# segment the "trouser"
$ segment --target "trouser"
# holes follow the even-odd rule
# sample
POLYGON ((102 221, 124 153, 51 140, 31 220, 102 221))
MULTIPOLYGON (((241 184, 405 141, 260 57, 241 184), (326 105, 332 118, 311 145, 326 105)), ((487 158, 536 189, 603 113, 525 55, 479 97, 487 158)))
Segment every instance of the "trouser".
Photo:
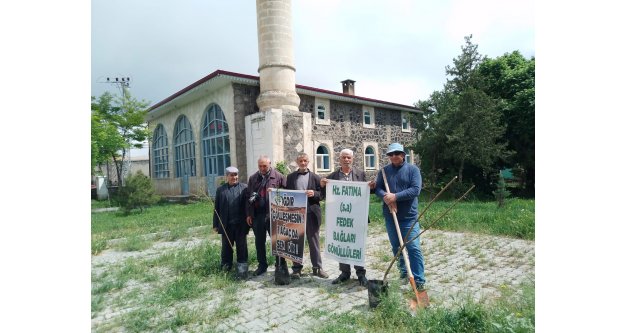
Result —
MULTIPOLYGON (((308 242, 311 261, 312 266, 315 268, 322 268, 322 262, 320 253, 319 238, 320 222, 314 214, 307 214, 306 229, 306 237, 308 242)), ((292 266, 293 272, 301 272, 303 265, 294 261, 292 266)))
MULTIPOLYGON (((426 283, 424 269, 424 260, 420 246, 420 238, 418 238, 404 246, 408 255, 410 267, 416 283, 422 284, 426 283)), ((399 240, 394 222, 392 216, 385 216, 386 227, 390 242, 392 246, 393 255, 396 255, 400 246, 399 240)), ((413 221, 399 221, 399 228, 403 239, 411 227, 413 221)), ((420 228, 417 222, 406 240, 409 241, 418 235, 420 228)), ((401 253, 399 256, 399 269, 402 274, 407 272, 403 256, 401 253)))
POLYGON ((222 266, 226 264, 227 265, 232 266, 233 260, 233 250, 228 240, 229 239, 236 248, 237 263, 247 263, 248 259, 248 253, 246 236, 249 230, 249 227, 243 223, 238 224, 225 224, 226 229, 224 234, 222 234, 221 261, 222 266))
POLYGON ((266 214, 258 214, 254 217, 252 227, 255 238, 255 245, 258 263, 259 267, 268 268, 266 250, 266 239, 267 235, 270 235, 270 229, 269 220, 266 214))
MULTIPOLYGON (((345 275, 351 275, 351 267, 349 264, 341 263, 340 262, 339 267, 340 271, 345 275)), ((365 276, 366 274, 366 269, 362 266, 353 265, 356 271, 357 276, 365 276)))

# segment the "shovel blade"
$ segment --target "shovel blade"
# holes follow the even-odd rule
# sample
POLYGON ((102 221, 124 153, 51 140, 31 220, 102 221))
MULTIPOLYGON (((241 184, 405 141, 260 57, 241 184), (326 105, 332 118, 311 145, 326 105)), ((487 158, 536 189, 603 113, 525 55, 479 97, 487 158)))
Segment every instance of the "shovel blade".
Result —
POLYGON ((419 306, 421 308, 426 308, 430 306, 430 302, 429 297, 426 290, 422 290, 424 291, 418 291, 417 294, 419 306))

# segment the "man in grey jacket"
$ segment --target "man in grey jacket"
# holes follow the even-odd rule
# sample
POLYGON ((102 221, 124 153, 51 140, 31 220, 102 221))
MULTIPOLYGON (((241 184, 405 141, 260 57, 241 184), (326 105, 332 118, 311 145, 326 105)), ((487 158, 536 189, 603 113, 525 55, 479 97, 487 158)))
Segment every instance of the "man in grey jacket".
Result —
MULTIPOLYGON (((326 192, 326 185, 329 179, 347 181, 366 181, 366 177, 364 171, 353 167, 353 162, 354 152, 350 149, 343 149, 340 153, 339 160, 340 168, 328 175, 327 178, 322 178, 320 183, 322 190, 322 196, 325 200, 326 192)), ((351 273, 351 266, 348 264, 340 263, 339 266, 341 273, 337 278, 332 281, 332 284, 337 284, 349 280, 351 273)), ((360 286, 367 286, 368 282, 366 276, 366 269, 362 266, 354 265, 360 286)), ((368 183, 372 194, 376 184, 373 180, 368 183)), ((370 222, 368 218, 368 223, 370 222)))

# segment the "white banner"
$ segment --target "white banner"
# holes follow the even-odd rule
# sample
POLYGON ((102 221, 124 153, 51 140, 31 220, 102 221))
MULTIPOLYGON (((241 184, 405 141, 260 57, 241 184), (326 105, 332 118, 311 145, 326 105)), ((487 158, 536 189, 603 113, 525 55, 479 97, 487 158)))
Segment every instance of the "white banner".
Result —
POLYGON ((326 187, 325 225, 326 229, 326 235, 325 239, 326 247, 326 255, 342 263, 361 266, 365 267, 365 254, 368 219, 370 190, 367 182, 340 181, 336 180, 328 180, 326 187))

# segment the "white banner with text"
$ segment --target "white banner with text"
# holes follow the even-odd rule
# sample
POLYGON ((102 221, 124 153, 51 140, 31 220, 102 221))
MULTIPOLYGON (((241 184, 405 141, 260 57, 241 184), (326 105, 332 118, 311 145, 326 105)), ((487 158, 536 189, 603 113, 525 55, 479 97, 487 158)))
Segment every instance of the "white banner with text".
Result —
POLYGON ((365 254, 369 207, 370 190, 367 182, 340 181, 336 180, 328 180, 326 191, 325 222, 326 232, 325 242, 326 248, 326 256, 333 258, 341 263, 361 266, 365 267, 365 254))

